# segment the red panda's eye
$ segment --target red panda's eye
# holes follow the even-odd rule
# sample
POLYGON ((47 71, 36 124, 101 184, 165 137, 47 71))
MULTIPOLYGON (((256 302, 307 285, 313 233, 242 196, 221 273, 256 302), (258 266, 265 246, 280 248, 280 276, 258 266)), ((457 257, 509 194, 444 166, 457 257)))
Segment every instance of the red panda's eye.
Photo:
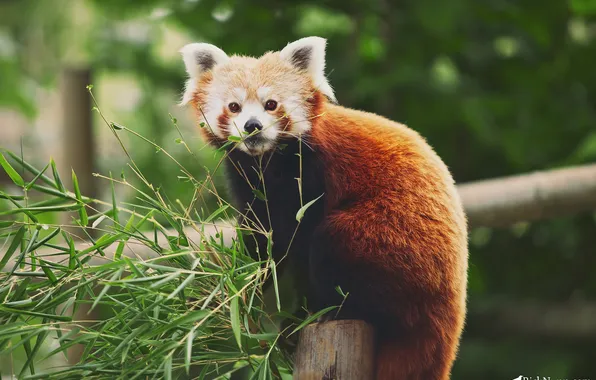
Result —
POLYGON ((277 107, 277 102, 274 100, 268 100, 265 104, 265 109, 268 111, 272 111, 276 109, 277 107))
POLYGON ((235 113, 239 112, 241 108, 239 104, 235 102, 233 102, 229 104, 228 107, 231 112, 235 113))

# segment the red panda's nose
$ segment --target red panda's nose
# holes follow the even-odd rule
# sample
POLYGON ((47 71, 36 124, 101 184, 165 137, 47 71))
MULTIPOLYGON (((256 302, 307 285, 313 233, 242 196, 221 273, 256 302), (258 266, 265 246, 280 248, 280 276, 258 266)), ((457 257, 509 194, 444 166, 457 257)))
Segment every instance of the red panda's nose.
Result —
POLYGON ((261 122, 254 118, 251 118, 246 122, 244 126, 244 130, 249 134, 254 132, 257 130, 259 131, 263 129, 263 124, 262 126, 261 122))

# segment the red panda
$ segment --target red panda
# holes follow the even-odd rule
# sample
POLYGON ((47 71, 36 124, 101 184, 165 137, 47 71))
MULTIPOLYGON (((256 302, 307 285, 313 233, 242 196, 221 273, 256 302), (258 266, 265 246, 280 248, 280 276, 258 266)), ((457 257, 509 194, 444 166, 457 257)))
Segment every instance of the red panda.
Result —
MULTIPOLYGON (((425 380, 448 379, 456 354, 465 318, 468 249, 466 218, 451 175, 439 157, 419 134, 406 126, 376 115, 339 106, 325 75, 325 39, 309 36, 289 44, 279 52, 269 52, 258 58, 228 55, 214 45, 199 43, 186 45, 181 51, 189 76, 181 104, 191 104, 199 122, 204 123, 203 135, 213 145, 227 149, 228 178, 235 205, 244 211, 244 223, 260 223, 265 231, 273 231, 273 258, 283 262, 283 270, 290 270, 304 285, 310 307, 320 308, 344 302, 336 318, 366 320, 374 326, 377 333, 376 378, 380 380, 425 380), (298 223, 295 212, 307 202, 320 197, 298 223), (255 188, 266 194, 267 202, 261 201, 255 188), (348 296, 344 299, 337 290, 338 286, 348 296), (230 146, 229 140, 241 142, 230 146)), ((257 236, 254 250, 264 252, 265 238, 257 236)))

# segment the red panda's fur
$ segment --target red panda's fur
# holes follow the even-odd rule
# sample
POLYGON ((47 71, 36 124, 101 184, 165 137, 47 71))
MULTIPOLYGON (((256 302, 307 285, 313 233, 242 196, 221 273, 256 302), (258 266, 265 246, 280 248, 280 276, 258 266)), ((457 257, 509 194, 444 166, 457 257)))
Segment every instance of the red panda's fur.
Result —
MULTIPOLYGON (((268 53, 258 61, 254 58, 234 57, 222 69, 208 70, 196 79, 196 88, 189 100, 199 119, 204 119, 203 111, 209 86, 215 75, 232 76, 233 87, 247 88, 253 94, 257 85, 276 86, 284 92, 283 83, 300 88, 312 127, 302 136, 308 147, 302 154, 305 178, 302 191, 313 199, 324 192, 323 203, 308 210, 295 239, 288 234, 296 226, 294 206, 299 205, 295 180, 297 164, 295 147, 291 146, 281 153, 269 151, 270 169, 250 187, 230 170, 231 186, 239 204, 253 202, 252 190, 263 178, 267 185, 272 226, 274 246, 285 250, 283 244, 292 241, 297 245, 294 264, 296 270, 309 272, 310 294, 322 306, 331 303, 337 283, 349 293, 341 310, 341 318, 363 319, 373 323, 377 332, 377 380, 444 380, 449 378, 464 323, 468 250, 466 219, 452 178, 446 166, 418 133, 403 125, 373 114, 353 110, 332 104, 305 73, 280 60, 278 53, 268 53), (234 72, 234 64, 241 68, 234 72)), ((202 133, 210 143, 220 146, 227 142, 226 124, 233 115, 224 107, 217 121, 218 126, 203 126, 202 133), (220 137, 213 134, 212 127, 220 127, 220 137)), ((249 167, 255 158, 233 149, 228 160, 241 164, 250 177, 249 167)), ((291 132, 294 121, 284 112, 283 101, 277 115, 281 129, 291 132)), ((264 206, 255 203, 250 206, 253 214, 264 212, 264 206)))
POLYGON ((372 274, 375 286, 366 288, 370 301, 362 311, 374 313, 378 307, 395 316, 394 325, 378 326, 377 380, 411 380, 448 379, 451 367, 455 357, 464 321, 467 267, 467 244, 466 221, 452 178, 444 164, 420 136, 411 129, 378 116, 325 103, 320 117, 313 120, 311 143, 321 154, 324 167, 327 199, 326 209, 330 211, 324 226, 324 233, 330 236, 343 254, 341 259, 349 262, 358 269, 372 262, 380 271, 372 274))

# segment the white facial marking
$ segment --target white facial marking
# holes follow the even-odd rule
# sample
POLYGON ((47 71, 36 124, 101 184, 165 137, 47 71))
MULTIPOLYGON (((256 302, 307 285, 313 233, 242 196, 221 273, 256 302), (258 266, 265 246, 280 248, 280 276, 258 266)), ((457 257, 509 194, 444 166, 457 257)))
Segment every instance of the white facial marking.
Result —
POLYGON ((297 96, 293 96, 284 101, 285 107, 285 111, 290 117, 292 121, 292 127, 291 125, 292 134, 296 135, 307 132, 312 126, 311 121, 308 117, 306 112, 304 108, 303 102, 301 98, 297 96))
POLYGON ((222 113, 224 107, 227 107, 227 103, 224 103, 226 87, 218 82, 212 82, 207 90, 207 96, 204 104, 201 110, 204 116, 204 121, 206 124, 205 128, 207 128, 216 136, 220 138, 224 138, 224 134, 219 125, 218 118, 222 113))
POLYGON ((241 88, 234 88, 232 91, 232 95, 236 97, 235 102, 236 100, 239 104, 243 104, 245 101, 247 96, 247 92, 245 89, 241 88))
POLYGON ((270 99, 272 89, 269 87, 260 87, 257 91, 257 95, 260 100, 264 103, 268 100, 270 99))

